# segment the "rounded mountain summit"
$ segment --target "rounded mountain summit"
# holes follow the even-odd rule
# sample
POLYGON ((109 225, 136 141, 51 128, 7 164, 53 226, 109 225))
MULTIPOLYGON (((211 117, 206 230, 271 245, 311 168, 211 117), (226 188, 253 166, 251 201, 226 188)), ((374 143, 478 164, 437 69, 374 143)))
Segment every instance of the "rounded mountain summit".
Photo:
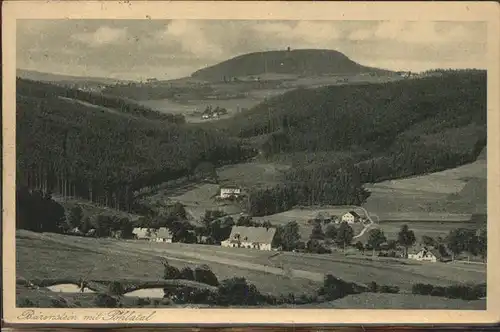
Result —
POLYGON ((361 65, 353 61, 342 53, 334 50, 318 49, 302 49, 292 50, 289 48, 286 50, 282 50, 250 53, 238 56, 209 67, 194 72, 190 77, 208 81, 219 81, 232 80, 236 78, 252 76, 260 76, 274 74, 282 75, 303 76, 333 75, 337 74, 342 75, 369 73, 374 74, 390 74, 390 71, 361 65))

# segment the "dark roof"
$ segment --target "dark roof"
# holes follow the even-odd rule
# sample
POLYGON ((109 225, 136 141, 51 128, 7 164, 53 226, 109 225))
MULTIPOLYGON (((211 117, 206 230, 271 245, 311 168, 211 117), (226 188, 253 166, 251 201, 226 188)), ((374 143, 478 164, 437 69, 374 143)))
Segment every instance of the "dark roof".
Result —
POLYGON ((276 232, 276 228, 255 227, 233 226, 228 240, 230 241, 236 239, 238 234, 240 241, 258 243, 271 243, 273 239, 276 232))
POLYGON ((360 218, 360 215, 356 212, 352 210, 347 212, 351 214, 355 217, 358 218, 360 218))
POLYGON ((133 234, 137 236, 139 238, 145 238, 149 239, 154 238, 172 238, 172 235, 170 231, 165 227, 161 227, 158 229, 150 228, 152 229, 144 228, 134 228, 133 230, 133 234))

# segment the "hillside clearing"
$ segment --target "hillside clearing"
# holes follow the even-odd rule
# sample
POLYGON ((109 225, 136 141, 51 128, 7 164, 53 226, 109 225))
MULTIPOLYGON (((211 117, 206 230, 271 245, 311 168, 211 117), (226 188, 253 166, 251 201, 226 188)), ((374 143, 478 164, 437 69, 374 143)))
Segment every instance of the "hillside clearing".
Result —
POLYGON ((391 220, 397 219, 402 220, 422 219, 445 220, 465 220, 469 218, 471 213, 486 213, 486 186, 487 164, 485 159, 479 159, 474 162, 444 171, 418 176, 386 181, 374 184, 366 184, 365 188, 370 191, 371 195, 363 206, 369 210, 379 215, 382 219, 391 220))

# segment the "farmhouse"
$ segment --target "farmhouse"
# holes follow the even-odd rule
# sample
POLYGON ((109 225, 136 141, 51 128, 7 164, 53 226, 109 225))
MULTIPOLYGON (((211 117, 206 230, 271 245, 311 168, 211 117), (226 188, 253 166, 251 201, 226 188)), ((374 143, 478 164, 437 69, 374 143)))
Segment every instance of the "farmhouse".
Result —
POLYGON ((265 250, 272 250, 272 242, 276 232, 276 228, 254 227, 234 226, 228 239, 221 242, 221 246, 226 247, 250 248, 254 249, 265 250))
POLYGON ((231 197, 237 197, 241 195, 241 189, 237 187, 225 186, 227 187, 221 187, 219 197, 222 199, 227 199, 231 197))
POLYGON ((165 227, 161 227, 156 231, 154 232, 154 236, 152 240, 153 241, 157 242, 161 242, 172 243, 172 235, 170 231, 165 227))
POLYGON ((164 227, 160 227, 159 229, 141 228, 134 228, 133 233, 136 239, 141 240, 146 240, 154 242, 163 242, 172 243, 172 235, 168 229, 164 227))
POLYGON ((350 211, 342 215, 341 220, 341 222, 346 222, 349 224, 360 222, 361 218, 355 211, 350 211))
POLYGON ((440 262, 448 260, 437 250, 437 249, 424 247, 420 249, 408 254, 408 258, 420 261, 435 262, 440 262))

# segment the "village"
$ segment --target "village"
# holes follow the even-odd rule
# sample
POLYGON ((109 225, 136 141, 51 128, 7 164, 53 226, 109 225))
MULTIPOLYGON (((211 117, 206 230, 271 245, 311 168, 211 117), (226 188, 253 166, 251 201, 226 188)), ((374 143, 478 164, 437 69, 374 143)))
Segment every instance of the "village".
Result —
MULTIPOLYGON (((400 239, 388 239, 378 227, 378 221, 373 220, 365 209, 358 207, 354 207, 339 214, 327 214, 319 212, 316 217, 306 222, 311 229, 311 234, 309 240, 302 242, 298 239, 293 247, 285 245, 277 239, 283 229, 283 225, 273 225, 270 221, 260 222, 252 221, 251 217, 244 213, 240 213, 232 216, 222 213, 211 221, 224 223, 231 220, 226 226, 229 230, 227 236, 219 241, 215 241, 208 236, 202 236, 194 229, 186 230, 196 239, 195 243, 209 245, 213 245, 230 248, 239 248, 264 251, 287 251, 322 254, 340 251, 350 255, 367 255, 371 257, 388 257, 435 263, 444 263, 452 261, 452 256, 445 246, 436 239, 425 237, 418 240, 412 230, 406 226, 398 235, 400 239), (347 234, 342 238, 343 233, 347 234)), ((129 241, 143 241, 164 243, 183 242, 181 238, 174 241, 174 235, 169 227, 134 227, 129 236, 125 236, 122 230, 110 231, 109 237, 117 239, 125 239, 129 241)), ((219 203, 227 201, 231 202, 240 199, 244 196, 244 190, 237 186, 223 185, 214 199, 219 203)), ((92 237, 96 236, 96 229, 91 229, 84 233, 77 228, 70 231, 70 235, 75 235, 92 237)), ((216 211, 216 205, 211 212, 216 211)), ((291 219, 289 223, 295 222, 291 219)))

